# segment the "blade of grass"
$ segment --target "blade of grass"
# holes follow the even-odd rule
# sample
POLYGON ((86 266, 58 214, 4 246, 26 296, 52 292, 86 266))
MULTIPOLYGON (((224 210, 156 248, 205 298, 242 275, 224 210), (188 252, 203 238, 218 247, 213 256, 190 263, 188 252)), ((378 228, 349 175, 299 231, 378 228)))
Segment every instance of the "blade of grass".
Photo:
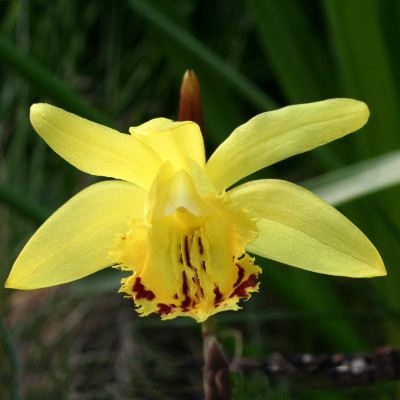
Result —
POLYGON ((42 223, 50 216, 50 212, 35 204, 24 196, 10 188, 8 185, 2 184, 0 182, 0 200, 11 206, 14 209, 18 211, 23 215, 29 218, 38 224, 42 223))
POLYGON ((400 149, 371 159, 350 165, 300 183, 300 185, 307 188, 326 201, 334 206, 338 206, 350 201, 372 194, 393 186, 400 184, 400 149))
POLYGON ((328 56, 321 37, 320 32, 312 30, 317 29, 311 20, 311 12, 307 13, 303 2, 287 0, 251 0, 250 4, 257 31, 266 56, 276 78, 284 92, 289 103, 295 103, 321 100, 327 97, 333 97, 337 95, 337 89, 335 83, 335 71, 329 63, 328 56))
POLYGON ((389 50, 383 36, 383 22, 380 18, 379 7, 379 0, 350 1, 327 0, 323 2, 330 27, 332 41, 336 52, 340 70, 346 92, 352 97, 365 101, 371 109, 371 117, 363 136, 353 135, 356 150, 363 158, 399 147, 400 143, 399 137, 392 132, 400 132, 400 98, 394 78, 393 68, 397 67, 390 65, 389 50))
POLYGON ((84 102, 78 94, 60 81, 51 72, 31 58, 17 50, 10 41, 0 34, 0 58, 1 62, 20 74, 31 83, 37 86, 61 105, 70 111, 97 122, 110 126, 111 122, 100 112, 93 107, 84 102))
POLYGON ((228 84, 243 96, 256 107, 260 110, 277 109, 277 103, 258 88, 237 70, 208 48, 191 34, 175 24, 169 19, 158 11, 149 1, 135 0, 128 3, 130 8, 134 11, 138 13, 152 24, 171 40, 175 45, 185 49, 192 55, 194 65, 201 64, 205 66, 220 79, 228 84))

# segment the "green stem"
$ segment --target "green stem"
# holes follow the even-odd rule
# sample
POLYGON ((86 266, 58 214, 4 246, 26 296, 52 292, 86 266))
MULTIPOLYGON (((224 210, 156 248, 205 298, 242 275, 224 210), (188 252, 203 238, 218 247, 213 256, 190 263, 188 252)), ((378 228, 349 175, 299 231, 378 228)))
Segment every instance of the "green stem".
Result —
POLYGON ((210 316, 209 318, 202 323, 202 330, 203 340, 208 336, 217 336, 217 329, 215 320, 214 316, 210 316))

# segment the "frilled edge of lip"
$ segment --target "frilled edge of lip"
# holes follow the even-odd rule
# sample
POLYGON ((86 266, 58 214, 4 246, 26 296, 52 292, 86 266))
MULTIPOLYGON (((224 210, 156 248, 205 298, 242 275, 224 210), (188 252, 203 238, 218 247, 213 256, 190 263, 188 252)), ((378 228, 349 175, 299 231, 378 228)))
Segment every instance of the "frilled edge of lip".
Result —
POLYGON ((205 306, 202 301, 202 297, 197 297, 190 294, 189 285, 189 278, 184 270, 182 273, 182 286, 178 288, 181 295, 176 294, 171 302, 168 303, 159 301, 156 294, 149 288, 144 285, 140 276, 133 275, 129 278, 125 278, 122 282, 124 284, 120 291, 127 293, 126 297, 134 301, 140 316, 146 316, 152 313, 159 314, 163 320, 175 318, 179 316, 184 316, 193 318, 198 322, 202 322, 210 316, 222 311, 235 310, 240 309, 239 300, 244 299, 246 300, 250 298, 252 293, 258 291, 260 283, 256 281, 261 270, 257 265, 254 265, 254 259, 245 253, 240 259, 235 262, 233 266, 237 269, 237 278, 231 289, 223 293, 216 283, 211 293, 206 293, 204 288, 199 288, 204 298, 211 296, 213 297, 212 305, 205 306), (247 271, 244 265, 251 266, 251 272, 247 271))

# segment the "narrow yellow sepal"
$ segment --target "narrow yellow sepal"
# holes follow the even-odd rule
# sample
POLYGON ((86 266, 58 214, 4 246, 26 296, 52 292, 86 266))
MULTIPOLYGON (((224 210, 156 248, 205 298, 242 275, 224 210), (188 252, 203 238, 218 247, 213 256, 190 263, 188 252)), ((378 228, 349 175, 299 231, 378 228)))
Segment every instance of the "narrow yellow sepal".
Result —
POLYGON ((214 186, 219 190, 229 187, 243 178, 254 172, 291 156, 305 152, 344 136, 359 129, 368 121, 369 111, 365 103, 356 100, 342 98, 344 99, 333 99, 312 103, 288 106, 281 109, 260 114, 234 130, 230 136, 218 147, 207 163, 206 172, 214 186))
POLYGON ((160 158, 153 149, 131 135, 121 133, 115 130, 93 122, 48 104, 39 103, 32 105, 30 115, 31 123, 37 132, 57 154, 82 171, 95 175, 115 178, 129 181, 147 189, 149 188, 161 164, 160 158))

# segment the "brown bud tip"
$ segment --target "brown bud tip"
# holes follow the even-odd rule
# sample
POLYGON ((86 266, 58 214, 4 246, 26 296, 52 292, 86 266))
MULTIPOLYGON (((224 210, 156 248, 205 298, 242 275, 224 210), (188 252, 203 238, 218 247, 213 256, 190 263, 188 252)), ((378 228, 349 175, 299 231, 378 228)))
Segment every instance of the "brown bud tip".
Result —
POLYGON ((178 121, 192 121, 198 124, 203 134, 204 131, 203 126, 203 119, 201 103, 201 99, 200 86, 197 78, 193 70, 187 70, 184 75, 182 84, 180 92, 180 101, 178 121))

